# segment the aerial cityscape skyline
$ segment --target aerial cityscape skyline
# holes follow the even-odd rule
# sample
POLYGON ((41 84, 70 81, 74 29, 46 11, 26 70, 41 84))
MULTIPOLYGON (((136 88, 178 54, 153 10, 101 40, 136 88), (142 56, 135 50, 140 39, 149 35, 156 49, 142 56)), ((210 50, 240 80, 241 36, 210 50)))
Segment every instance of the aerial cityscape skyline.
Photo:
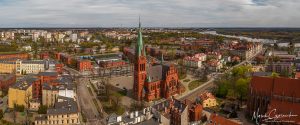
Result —
POLYGON ((67 1, 59 0, 0 0, 0 125, 175 125, 300 125, 300 25, 299 20, 300 0, 71 0, 67 1))
POLYGON ((24 1, 18 0, 0 0, 0 10, 3 18, 0 21, 0 28, 11 27, 15 28, 24 27, 135 27, 137 23, 137 19, 139 15, 142 17, 143 26, 146 27, 300 27, 300 24, 296 22, 300 19, 300 15, 295 14, 300 6, 300 1, 294 0, 287 0, 283 1, 277 0, 213 0, 208 1, 202 0, 191 0, 187 1, 183 0, 168 0, 160 1, 156 0, 146 1, 130 0, 132 1, 118 0, 102 0, 98 1, 92 0, 81 0, 67 1, 51 0, 53 1, 45 0, 28 0, 24 1))

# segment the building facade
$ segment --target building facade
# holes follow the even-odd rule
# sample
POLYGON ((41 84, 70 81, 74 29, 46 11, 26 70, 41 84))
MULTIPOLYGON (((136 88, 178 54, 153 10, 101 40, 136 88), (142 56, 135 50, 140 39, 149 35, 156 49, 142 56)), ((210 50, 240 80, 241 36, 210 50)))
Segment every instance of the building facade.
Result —
POLYGON ((9 86, 10 86, 16 82, 16 75, 12 73, 13 74, 0 75, 0 90, 5 90, 9 88, 9 86))
POLYGON ((28 99, 31 100, 33 96, 33 84, 38 81, 38 79, 37 77, 27 76, 18 81, 13 85, 10 88, 9 86, 8 95, 8 107, 10 108, 14 108, 14 105, 21 105, 26 106, 26 102, 24 102, 28 99))
POLYGON ((212 93, 204 92, 206 93, 202 93, 199 97, 201 101, 204 108, 209 107, 213 107, 218 105, 216 99, 212 93))
POLYGON ((30 57, 28 53, 15 53, 13 54, 0 54, 0 60, 10 60, 14 59, 12 60, 17 59, 22 59, 26 60, 30 58, 28 57, 30 57))
POLYGON ((42 71, 45 71, 45 61, 41 60, 31 60, 33 61, 25 60, 18 60, 14 61, 0 61, 0 73, 16 73, 18 75, 32 74, 36 74, 42 71))

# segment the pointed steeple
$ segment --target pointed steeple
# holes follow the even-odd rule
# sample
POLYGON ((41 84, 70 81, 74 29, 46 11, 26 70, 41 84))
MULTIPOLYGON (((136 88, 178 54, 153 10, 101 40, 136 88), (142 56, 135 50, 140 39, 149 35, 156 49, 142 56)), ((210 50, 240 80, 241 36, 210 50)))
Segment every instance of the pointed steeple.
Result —
POLYGON ((143 55, 144 57, 145 55, 145 51, 143 43, 142 34, 142 32, 140 19, 139 17, 139 24, 138 33, 137 44, 136 49, 136 53, 138 57, 143 55))

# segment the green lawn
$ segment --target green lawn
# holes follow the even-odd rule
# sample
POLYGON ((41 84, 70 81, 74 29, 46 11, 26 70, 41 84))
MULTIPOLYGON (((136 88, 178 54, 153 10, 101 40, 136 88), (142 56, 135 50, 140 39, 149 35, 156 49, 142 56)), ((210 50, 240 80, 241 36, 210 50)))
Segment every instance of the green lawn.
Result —
POLYGON ((189 91, 190 90, 192 90, 196 88, 205 82, 201 81, 202 80, 195 80, 191 82, 188 84, 189 91))
POLYGON ((184 79, 188 76, 185 74, 179 74, 179 79, 182 80, 180 79, 184 79))
POLYGON ((183 80, 183 82, 189 82, 190 80, 191 79, 187 79, 183 80))

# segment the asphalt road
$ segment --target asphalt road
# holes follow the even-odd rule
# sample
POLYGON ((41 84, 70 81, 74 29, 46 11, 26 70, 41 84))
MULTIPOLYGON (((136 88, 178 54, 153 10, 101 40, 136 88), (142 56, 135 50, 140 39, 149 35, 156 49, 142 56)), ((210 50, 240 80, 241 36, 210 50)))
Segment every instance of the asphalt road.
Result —
POLYGON ((87 120, 87 124, 93 125, 94 124, 98 125, 98 121, 100 117, 98 112, 93 102, 93 96, 91 95, 90 94, 87 87, 88 81, 88 79, 86 78, 79 78, 79 82, 77 86, 78 93, 77 94, 80 107, 83 114, 87 120))

